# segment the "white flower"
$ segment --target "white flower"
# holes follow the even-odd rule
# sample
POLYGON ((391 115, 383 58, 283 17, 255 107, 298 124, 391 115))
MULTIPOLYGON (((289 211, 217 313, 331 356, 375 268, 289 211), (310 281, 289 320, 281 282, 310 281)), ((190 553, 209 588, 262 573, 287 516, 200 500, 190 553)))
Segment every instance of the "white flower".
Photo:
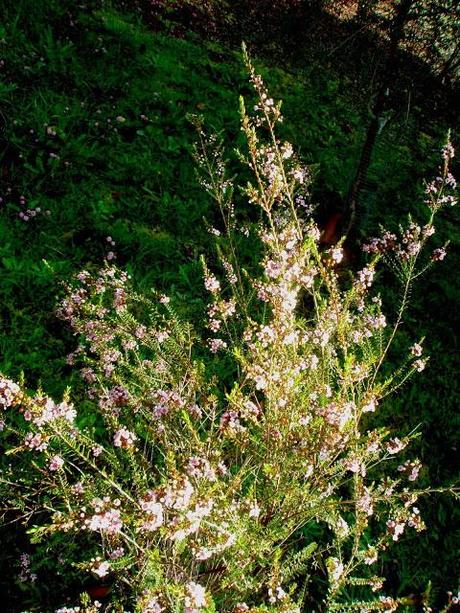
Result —
POLYGON ((205 281, 204 283, 206 290, 213 294, 217 293, 220 289, 220 283, 214 275, 209 274, 205 276, 205 281))
POLYGON ((342 576, 344 572, 344 567, 342 563, 338 559, 334 557, 329 557, 326 562, 327 567, 330 578, 332 583, 335 584, 339 581, 342 576))
POLYGON ((365 412, 375 412, 377 401, 375 398, 372 398, 368 400, 364 406, 363 404, 362 411, 365 412))
POLYGON ((206 607, 206 592, 204 587, 197 583, 192 581, 187 584, 186 588, 186 592, 185 603, 186 611, 190 611, 196 609, 200 609, 206 607))
POLYGON ((148 602, 143 606, 142 613, 160 613, 165 610, 164 607, 162 607, 158 601, 157 597, 152 597, 154 598, 150 598, 148 602))
POLYGON ((369 547, 365 554, 363 560, 366 565, 370 565, 374 564, 377 560, 378 558, 378 554, 377 550, 373 547, 369 547))
POLYGON ((271 604, 275 604, 278 601, 280 601, 284 599, 287 595, 286 593, 281 586, 277 586, 275 589, 271 588, 268 589, 269 601, 271 604))
POLYGON ((92 565, 91 570, 94 574, 100 578, 107 576, 110 571, 110 566, 109 562, 105 561, 96 560, 94 564, 92 565))
POLYGON ((149 499, 148 501, 141 501, 141 507, 149 516, 147 521, 142 525, 141 529, 149 531, 154 531, 158 529, 162 525, 164 520, 163 508, 162 504, 149 499))
POLYGON ((117 534, 121 531, 123 524, 120 512, 118 509, 111 508, 101 513, 97 513, 92 516, 91 519, 86 521, 87 529, 94 531, 105 532, 112 535, 117 534))
POLYGON ((288 159, 292 157, 293 153, 293 148, 291 144, 287 142, 283 144, 282 151, 282 158, 284 159, 288 159))
POLYGON ((334 262, 338 264, 339 263, 343 260, 343 249, 339 248, 333 248, 331 252, 331 257, 334 262))

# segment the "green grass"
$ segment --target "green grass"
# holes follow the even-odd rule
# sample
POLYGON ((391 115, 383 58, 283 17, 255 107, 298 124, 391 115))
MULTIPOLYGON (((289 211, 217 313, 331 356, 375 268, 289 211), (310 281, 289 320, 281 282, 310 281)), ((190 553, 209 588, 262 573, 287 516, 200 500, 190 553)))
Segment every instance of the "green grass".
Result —
MULTIPOLYGON (((73 19, 75 26, 66 28, 69 18, 63 8, 43 21, 31 19, 23 4, 11 11, 5 26, 5 64, 1 97, 5 123, 3 172, 5 180, 0 231, 2 322, 4 330, 2 368, 15 376, 22 367, 35 382, 39 377, 52 393, 62 374, 62 356, 67 340, 52 312, 61 281, 83 266, 100 264, 107 249, 106 236, 113 236, 119 261, 127 266, 145 288, 153 285, 199 297, 197 256, 209 245, 202 218, 215 215, 196 180, 191 153, 196 134, 186 115, 199 112, 211 128, 224 131, 231 146, 239 142, 238 95, 248 87, 239 55, 210 45, 149 34, 112 13, 83 13, 73 19), (21 210, 38 207, 51 213, 25 222, 17 218, 21 210), (26 206, 19 205, 20 195, 26 196, 26 206)), ((265 72, 274 92, 286 99, 286 137, 295 141, 307 160, 321 164, 329 190, 342 191, 352 170, 361 135, 358 113, 348 111, 348 101, 336 95, 325 77, 312 87, 305 76, 302 80, 274 69, 265 72), (339 120, 346 113, 355 130, 345 138, 339 120), (339 148, 348 155, 345 165, 331 154, 339 148)))
MULTIPOLYGON (((185 40, 147 32, 132 18, 94 6, 83 10, 71 2, 7 2, 0 28, 0 51, 4 64, 0 71, 1 170, 0 245, 0 370, 15 379, 23 371, 31 387, 41 382, 46 391, 57 396, 76 376, 65 363, 65 355, 74 348, 74 339, 53 314, 65 280, 83 267, 99 267, 109 249, 105 238, 110 235, 116 242, 117 261, 130 272, 143 292, 155 287, 173 295, 186 316, 196 321, 203 304, 199 255, 211 248, 204 218, 211 223, 217 214, 196 181, 192 150, 196 134, 187 116, 200 113, 209 127, 224 132, 230 150, 241 142, 237 109, 239 93, 250 93, 239 54, 191 35, 185 40), (44 212, 24 223, 19 212, 38 207, 44 212)), ((389 426, 409 430, 421 423, 424 439, 420 449, 427 477, 436 484, 451 482, 459 470, 454 457, 458 443, 458 341, 451 331, 460 326, 458 311, 459 285, 453 274, 459 267, 458 211, 449 211, 438 225, 439 241, 452 240, 451 255, 413 293, 413 308, 404 322, 412 336, 426 335, 432 359, 427 371, 383 411, 389 426)), ((351 97, 348 78, 315 65, 291 72, 258 64, 273 95, 284 99, 284 137, 294 143, 305 161, 319 165, 314 199, 344 198, 355 168, 368 119, 367 112, 351 97)), ((415 112, 407 123, 397 116, 383 133, 370 173, 370 189, 364 200, 360 231, 371 233, 381 223, 394 227, 407 211, 422 216, 421 179, 434 170, 446 125, 436 118, 426 127, 415 112)), ((389 563, 401 593, 423 589, 430 576, 437 590, 456 589, 459 510, 444 499, 434 499, 425 509, 430 533, 397 545, 389 563), (430 559, 434 548, 438 552, 436 564, 430 559)), ((390 311, 397 294, 387 292, 390 311)))

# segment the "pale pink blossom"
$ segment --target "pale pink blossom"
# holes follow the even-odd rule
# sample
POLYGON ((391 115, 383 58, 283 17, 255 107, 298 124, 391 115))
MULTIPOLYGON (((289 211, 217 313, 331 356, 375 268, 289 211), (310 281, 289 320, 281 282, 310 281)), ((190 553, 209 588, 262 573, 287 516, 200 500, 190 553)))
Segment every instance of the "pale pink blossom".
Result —
POLYGON ((195 582, 191 581, 186 586, 186 594, 184 602, 185 606, 185 613, 192 613, 198 610, 205 608, 207 604, 206 597, 206 591, 204 587, 199 584, 195 582))
POLYGON ((91 570, 97 577, 102 578, 106 577, 109 573, 111 568, 110 563, 106 561, 101 561, 99 558, 92 563, 91 570))
POLYGON ((450 161, 455 156, 455 152, 454 148, 450 142, 447 142, 442 149, 442 156, 445 161, 450 161))
POLYGON ((364 402, 366 403, 362 406, 362 411, 365 412, 375 412, 378 402, 376 398, 371 398, 364 402))
POLYGON ((344 254, 343 249, 342 249, 338 247, 331 250, 331 257, 333 261, 337 264, 339 263, 343 260, 344 254))
POLYGON ((211 353, 216 353, 221 350, 225 349, 227 347, 227 343, 222 339, 218 338, 214 338, 207 341, 209 342, 209 346, 211 353))
POLYGON ((406 447, 407 443, 403 442, 398 438, 394 438, 389 440, 386 445, 386 449, 389 454, 396 454, 398 453, 406 447))
POLYGON ((420 358, 413 363, 413 367, 419 372, 421 372, 425 369, 427 361, 420 358))
POLYGON ((405 474, 409 481, 415 481, 419 474, 421 467, 421 463, 417 460, 412 461, 408 460, 398 467, 398 471, 405 474))
POLYGON ((97 532, 104 532, 113 535, 121 532, 123 525, 120 512, 118 509, 111 508, 103 512, 94 514, 90 519, 86 520, 85 524, 89 530, 97 532))
POLYGON ((441 261, 445 258, 447 253, 445 248, 437 248, 432 252, 431 256, 431 260, 434 262, 441 261))
POLYGON ((284 600, 287 596, 286 592, 285 592, 281 586, 277 586, 274 588, 270 587, 268 590, 269 603, 274 604, 278 601, 280 601, 284 600))
POLYGON ((205 282, 204 282, 206 290, 210 292, 212 294, 216 294, 220 289, 220 283, 215 276, 209 273, 205 276, 205 282))
POLYGON ((64 464, 64 462, 63 458, 57 455, 56 455, 52 457, 50 461, 49 466, 50 471, 56 471, 62 468, 64 464))
POLYGON ((25 438, 24 445, 30 449, 40 451, 44 451, 48 445, 46 440, 41 433, 28 433, 25 438))
POLYGON ((393 541, 397 541, 404 531, 405 527, 405 523, 402 521, 388 520, 387 523, 388 530, 391 536, 393 541))
POLYGON ((19 386, 10 379, 0 378, 0 408, 6 409, 19 403, 21 398, 21 392, 19 386))
POLYGON ((120 428, 115 434, 113 440, 115 448, 116 447, 124 448, 128 448, 132 447, 137 439, 136 435, 125 428, 120 428))

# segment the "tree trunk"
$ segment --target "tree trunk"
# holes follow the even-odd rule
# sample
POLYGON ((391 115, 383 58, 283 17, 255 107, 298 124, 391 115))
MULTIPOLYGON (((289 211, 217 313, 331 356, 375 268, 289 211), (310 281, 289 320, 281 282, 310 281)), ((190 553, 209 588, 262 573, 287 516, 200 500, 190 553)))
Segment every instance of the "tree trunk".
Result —
POLYGON ((453 52, 450 56, 444 63, 443 67, 440 73, 440 78, 443 83, 450 83, 455 80, 456 74, 455 74, 458 69, 460 65, 460 42, 457 40, 456 46, 453 52))
POLYGON ((391 85, 393 84, 399 46, 404 34, 404 29, 409 17, 409 12, 416 0, 402 0, 395 9, 395 13, 390 25, 388 49, 385 65, 382 72, 380 85, 372 111, 372 118, 367 131, 356 173, 348 194, 346 202, 345 212, 348 217, 348 222, 345 234, 348 235, 355 223, 358 213, 359 197, 367 175, 380 125, 385 111, 389 110, 388 103, 388 95, 391 85))

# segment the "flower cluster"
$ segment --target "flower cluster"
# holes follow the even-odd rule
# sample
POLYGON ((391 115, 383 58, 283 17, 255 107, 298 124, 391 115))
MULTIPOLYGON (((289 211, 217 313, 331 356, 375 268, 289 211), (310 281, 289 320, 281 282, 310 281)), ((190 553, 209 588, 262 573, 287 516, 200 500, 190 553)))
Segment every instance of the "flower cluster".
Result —
POLYGON ((22 394, 19 386, 15 383, 9 379, 3 378, 0 381, 0 406, 3 410, 19 404, 21 400, 22 394))
POLYGON ((41 427, 54 421, 62 419, 72 425, 76 416, 76 411, 73 405, 65 401, 56 404, 50 397, 37 396, 23 412, 25 420, 33 422, 36 426, 41 427))
POLYGON ((23 583, 28 583, 26 582, 35 583, 37 580, 37 574, 31 571, 31 560, 29 554, 23 552, 20 557, 20 570, 18 578, 23 583))
POLYGON ((94 512, 91 516, 84 520, 84 526, 89 530, 96 532, 104 533, 108 535, 115 535, 121 532, 123 525, 119 508, 120 502, 117 498, 113 503, 116 508, 110 507, 107 508, 108 503, 110 503, 110 499, 106 496, 105 500, 96 499, 92 501, 94 512))

